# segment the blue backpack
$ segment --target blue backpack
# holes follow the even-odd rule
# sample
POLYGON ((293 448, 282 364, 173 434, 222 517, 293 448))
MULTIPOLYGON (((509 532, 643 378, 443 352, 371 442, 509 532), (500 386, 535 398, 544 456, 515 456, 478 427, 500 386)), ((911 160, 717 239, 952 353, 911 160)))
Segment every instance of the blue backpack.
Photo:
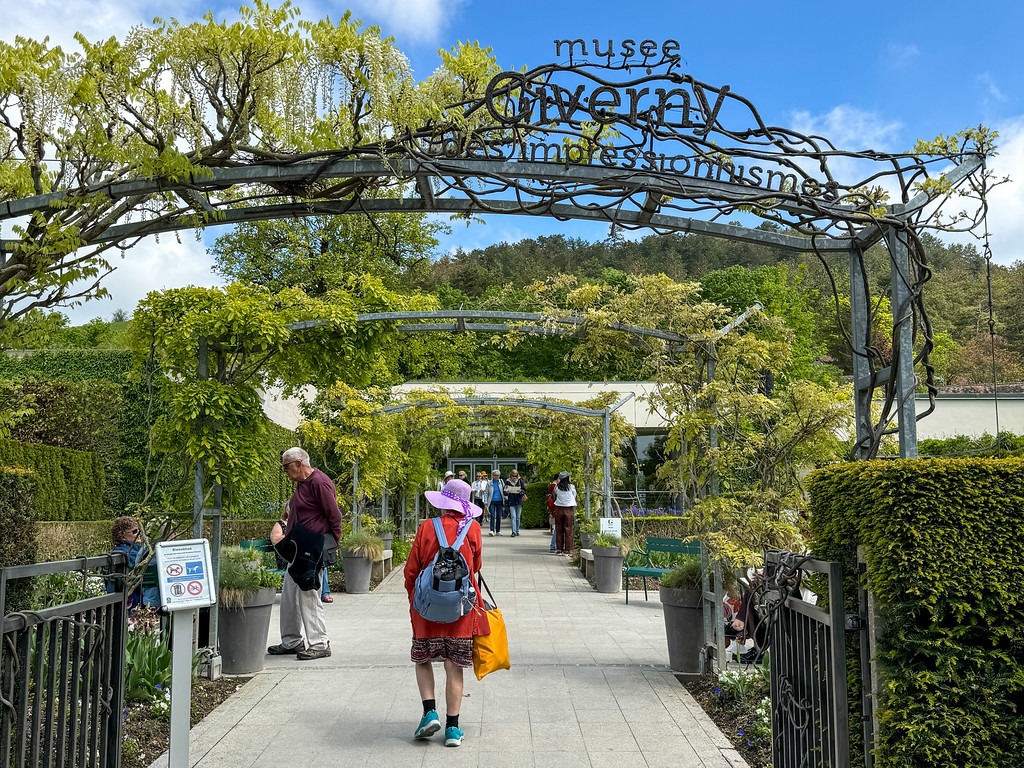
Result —
POLYGON ((432 562, 423 568, 416 579, 413 595, 413 608, 426 620, 437 623, 453 623, 471 611, 476 601, 476 595, 471 583, 469 566, 460 550, 469 529, 468 524, 457 537, 453 544, 449 545, 440 518, 433 518, 433 524, 439 545, 439 549, 432 562))

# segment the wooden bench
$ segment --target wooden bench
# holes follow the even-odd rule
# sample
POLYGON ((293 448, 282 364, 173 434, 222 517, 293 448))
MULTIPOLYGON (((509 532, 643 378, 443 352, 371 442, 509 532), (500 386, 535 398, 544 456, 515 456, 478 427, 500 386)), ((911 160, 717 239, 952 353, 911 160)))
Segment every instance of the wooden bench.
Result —
POLYGON ((673 569, 671 565, 657 565, 652 558, 652 554, 664 554, 668 556, 688 554, 700 555, 700 545, 699 541, 684 542, 678 539, 647 537, 646 542, 646 549, 633 549, 629 551, 624 561, 623 571, 626 578, 626 601, 628 605, 629 583, 629 577, 638 576, 643 578, 645 600, 648 600, 647 585, 647 578, 659 579, 673 569))
POLYGON ((592 578, 594 569, 594 557, 592 549, 580 549, 580 569, 584 576, 589 579, 592 578))
MULTIPOLYGON (((274 550, 269 539, 260 539, 256 540, 243 540, 239 543, 242 549, 254 549, 263 553, 274 553, 274 550)), ((267 571, 278 574, 284 575, 286 571, 282 569, 271 568, 267 571)))

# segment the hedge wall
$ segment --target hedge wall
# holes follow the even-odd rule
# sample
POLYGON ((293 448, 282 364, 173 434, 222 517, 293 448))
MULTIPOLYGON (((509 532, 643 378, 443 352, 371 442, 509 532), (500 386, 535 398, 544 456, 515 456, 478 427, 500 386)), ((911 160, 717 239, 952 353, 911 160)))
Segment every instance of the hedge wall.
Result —
MULTIPOLYGON (((66 559, 83 554, 91 556, 108 552, 112 547, 111 533, 113 519, 103 520, 67 522, 42 521, 36 523, 37 555, 39 561, 66 559)), ((260 519, 246 519, 232 520, 224 519, 222 523, 222 545, 236 545, 242 540, 268 538, 274 520, 260 519)), ((207 520, 204 524, 204 537, 212 538, 212 527, 207 520)))
POLYGON ((38 479, 33 514, 37 520, 94 520, 103 518, 103 490, 104 480, 101 462, 97 454, 69 449, 18 442, 13 440, 0 440, 0 465, 34 470, 38 479))
MULTIPOLYGON (((814 549, 817 556, 843 562, 847 612, 856 611, 856 547, 866 547, 867 584, 879 602, 884 622, 878 659, 884 682, 877 710, 880 727, 875 765, 881 768, 930 768, 934 766, 1005 767, 1008 756, 1021 754, 1024 734, 1024 459, 936 459, 854 463, 817 471, 808 479, 814 549)), ((848 659, 851 682, 859 682, 859 657, 855 637, 851 635, 848 659)), ((851 708, 859 717, 859 691, 851 690, 851 708)))
MULTIPOLYGON (((36 480, 32 472, 19 468, 0 467, 0 530, 3 534, 0 538, 0 567, 31 563, 36 561, 36 540, 32 509, 36 480)), ((32 579, 9 582, 2 615, 28 607, 32 589, 32 579)))
MULTIPOLYGON (((289 448, 300 444, 296 432, 272 423, 268 423, 268 449, 261 474, 238 493, 237 503, 232 505, 234 517, 256 518, 265 515, 268 505, 280 505, 289 498, 294 489, 281 470, 280 454, 289 448)), ((276 519, 277 511, 271 511, 270 516, 276 519)))
MULTIPOLYGON (((119 438, 116 476, 118 491, 116 499, 111 496, 108 514, 119 513, 129 502, 142 500, 145 490, 145 470, 148 447, 147 411, 149 400, 145 387, 134 380, 132 373, 134 363, 132 352, 125 350, 70 349, 66 350, 42 350, 20 356, 0 355, 0 378, 65 380, 75 382, 106 380, 120 386, 122 404, 116 423, 119 438)), ((157 418, 162 412, 161 402, 157 398, 153 404, 153 419, 157 418)), ((179 468, 173 467, 166 471, 171 472, 179 468)))

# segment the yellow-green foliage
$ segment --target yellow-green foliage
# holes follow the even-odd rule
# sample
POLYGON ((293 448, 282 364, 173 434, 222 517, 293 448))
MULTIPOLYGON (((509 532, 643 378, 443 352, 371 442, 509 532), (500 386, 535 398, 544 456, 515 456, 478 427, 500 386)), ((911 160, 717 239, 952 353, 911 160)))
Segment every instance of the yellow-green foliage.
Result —
MULTIPOLYGON (((961 458, 857 463, 819 470, 809 480, 815 553, 823 558, 840 560, 844 566, 847 612, 856 604, 856 546, 867 548, 868 584, 882 606, 885 621, 879 655, 885 686, 876 710, 882 727, 875 763, 879 768, 931 768, 935 766, 990 767, 1012 765, 1024 741, 1024 459, 961 458)), ((848 655, 851 682, 858 678, 856 642, 848 655)), ((852 709, 860 710, 855 695, 852 709)))
POLYGON ((95 454, 76 450, 24 443, 11 440, 0 440, 0 465, 30 469, 36 473, 38 481, 33 510, 36 520, 94 520, 103 517, 103 471, 99 457, 95 454))

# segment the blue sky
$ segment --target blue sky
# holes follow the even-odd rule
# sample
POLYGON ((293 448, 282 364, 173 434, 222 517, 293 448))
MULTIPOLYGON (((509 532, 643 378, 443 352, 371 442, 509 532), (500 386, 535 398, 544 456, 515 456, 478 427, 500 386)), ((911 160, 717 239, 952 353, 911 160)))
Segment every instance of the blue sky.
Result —
MULTIPOLYGON (((1015 180, 994 193, 990 218, 995 259, 1005 264, 1024 258, 1024 72, 1018 53, 1024 20, 1024 3, 1003 1, 972 4, 945 2, 892 2, 860 7, 847 3, 800 2, 723 4, 636 0, 632 2, 482 2, 478 0, 355 0, 349 5, 320 0, 298 3, 304 18, 338 17, 349 7, 355 16, 382 27, 408 56, 418 77, 427 77, 438 63, 437 49, 473 39, 493 48, 500 64, 509 69, 556 61, 553 40, 562 38, 679 40, 684 70, 705 82, 724 85, 752 101, 767 123, 820 133, 848 149, 908 150, 915 140, 983 124, 1001 131, 1001 153, 992 166, 1015 180)), ((239 2, 211 4, 180 0, 23 0, 5 3, 0 38, 10 41, 19 33, 75 47, 71 37, 76 28, 92 39, 123 34, 134 24, 151 22, 154 16, 192 20, 209 8, 219 17, 234 18, 239 2)), ((69 313, 76 323, 121 307, 130 310, 147 289, 216 282, 202 244, 184 233, 180 244, 167 237, 130 255, 109 282, 114 300, 94 302, 69 313)), ((608 234, 605 226, 496 216, 484 226, 456 224, 442 248, 474 247, 551 232, 599 240, 608 234)))

